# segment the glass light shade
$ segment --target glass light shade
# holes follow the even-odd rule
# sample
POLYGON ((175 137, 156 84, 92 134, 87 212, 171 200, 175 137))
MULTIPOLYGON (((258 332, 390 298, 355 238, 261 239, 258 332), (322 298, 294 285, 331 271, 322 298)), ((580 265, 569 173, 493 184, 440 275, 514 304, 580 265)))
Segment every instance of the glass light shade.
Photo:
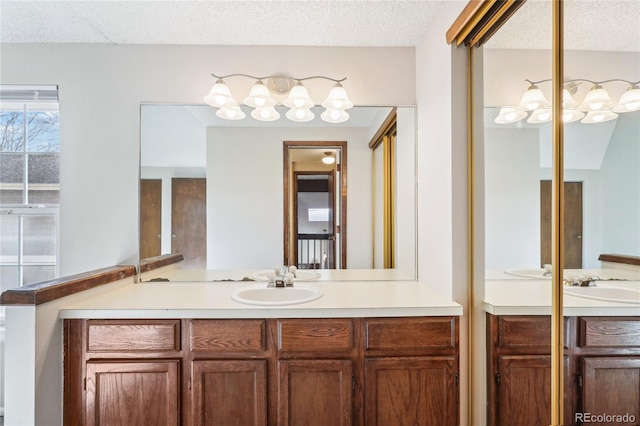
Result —
POLYGON ((255 119, 261 121, 274 121, 279 119, 280 115, 273 106, 269 107, 261 108, 256 108, 251 112, 251 116, 255 119))
POLYGON ((340 83, 336 83, 329 93, 327 97, 323 102, 322 105, 324 108, 337 110, 341 109, 343 110, 348 109, 353 107, 353 104, 350 100, 344 88, 340 83))
POLYGON ((299 122, 307 122, 313 120, 315 116, 308 108, 291 108, 285 114, 288 119, 292 121, 299 122))
POLYGON ((299 82, 298 85, 294 86, 291 90, 288 97, 281 103, 289 108, 302 109, 307 109, 315 105, 309 96, 307 89, 299 82))
POLYGON ((230 107, 223 107, 216 111, 216 116, 224 119, 231 120, 240 120, 245 118, 246 114, 241 110, 239 106, 235 105, 230 107))
POLYGON ((616 104, 610 97, 607 91, 602 86, 595 84, 587 94, 579 108, 580 110, 587 111, 596 111, 600 110, 604 108, 608 108, 612 107, 616 104))
POLYGON ((347 121, 349 118, 349 114, 345 111, 341 109, 335 109, 327 108, 321 115, 321 119, 326 122, 333 123, 339 123, 347 121))
POLYGON ((612 111, 621 113, 626 112, 636 111, 640 110, 640 88, 636 85, 631 85, 622 95, 618 103, 612 110, 612 111))
POLYGON ((517 108, 523 110, 527 110, 532 111, 541 108, 547 108, 550 106, 550 102, 546 98, 541 90, 537 86, 533 85, 528 88, 528 89, 523 95, 517 108))
POLYGON ((220 108, 222 107, 233 106, 237 105, 237 101, 232 96, 228 87, 223 80, 217 80, 211 89, 208 95, 204 96, 204 102, 211 106, 220 108))
POLYGON ((602 110, 596 111, 589 111, 586 115, 581 121, 581 123, 592 124, 600 123, 612 120, 617 118, 618 114, 610 111, 602 110))
POLYGON ((518 110, 514 107, 501 107, 498 116, 494 120, 495 123, 500 124, 507 124, 516 122, 524 119, 528 114, 524 111, 518 110))
POLYGON ((563 90, 563 108, 568 109, 576 108, 579 104, 572 96, 569 91, 570 90, 564 89, 563 90))
POLYGON ((249 106, 256 108, 265 108, 274 107, 277 102, 271 95, 268 89, 260 79, 256 84, 252 87, 248 97, 244 99, 243 103, 249 106))
POLYGON ((563 109, 562 119, 564 123, 569 123, 582 119, 585 115, 585 113, 580 111, 569 109, 565 109, 564 111, 563 109))
POLYGON ((528 123, 537 124, 548 122, 552 120, 552 110, 547 108, 542 108, 544 109, 539 109, 535 110, 527 120, 528 123))
POLYGON ((324 156, 321 161, 325 164, 332 164, 336 162, 335 157, 331 156, 324 156))

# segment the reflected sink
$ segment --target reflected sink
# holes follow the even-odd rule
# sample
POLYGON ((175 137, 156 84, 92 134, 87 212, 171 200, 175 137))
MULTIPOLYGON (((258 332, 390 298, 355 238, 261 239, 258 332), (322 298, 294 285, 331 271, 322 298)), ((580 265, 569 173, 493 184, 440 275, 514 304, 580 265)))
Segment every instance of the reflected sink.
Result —
POLYGON ((526 278, 543 279, 551 279, 551 276, 544 276, 545 270, 541 268, 531 269, 507 270, 503 271, 507 274, 526 278))
POLYGON ((565 287, 564 292, 573 296, 591 299, 622 303, 640 304, 640 290, 629 288, 610 286, 603 286, 599 283, 594 287, 565 287))
POLYGON ((245 304, 263 306, 278 306, 300 304, 310 302, 323 296, 323 291, 316 287, 304 284, 296 284, 292 287, 279 288, 271 287, 266 287, 266 284, 260 284, 241 288, 234 291, 231 296, 234 301, 245 304))

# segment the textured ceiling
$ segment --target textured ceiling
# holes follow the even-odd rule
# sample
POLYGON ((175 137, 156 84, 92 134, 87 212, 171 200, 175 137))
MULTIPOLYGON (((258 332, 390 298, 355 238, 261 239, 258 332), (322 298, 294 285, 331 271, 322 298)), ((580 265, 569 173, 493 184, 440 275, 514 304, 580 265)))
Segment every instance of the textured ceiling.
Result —
POLYGON ((430 21, 439 8, 441 1, 375 1, 371 0, 349 1, 197 1, 193 0, 171 1, 11 1, 1 0, 1 42, 16 43, 73 43, 259 45, 360 46, 414 46, 425 32, 430 21))
MULTIPOLYGON (((415 46, 422 37, 442 3, 456 0, 317 0, 251 1, 221 0, 65 1, 0 0, 0 41, 6 43, 82 43, 149 44, 241 45, 369 46, 415 46)), ((565 0, 566 35, 565 47, 569 49, 588 50, 640 51, 640 0, 565 0)), ((492 48, 548 49, 551 45, 551 0, 528 0, 487 45, 492 48)), ((460 10, 467 1, 461 1, 460 10)))

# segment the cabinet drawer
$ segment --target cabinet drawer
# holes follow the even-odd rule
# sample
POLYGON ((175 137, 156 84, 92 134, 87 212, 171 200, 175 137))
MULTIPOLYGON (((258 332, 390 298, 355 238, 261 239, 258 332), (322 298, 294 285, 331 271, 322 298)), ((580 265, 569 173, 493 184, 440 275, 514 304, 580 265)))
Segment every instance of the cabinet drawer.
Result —
POLYGON ((191 349, 194 353, 203 352, 261 352, 266 350, 266 328, 264 320, 191 320, 191 334, 190 341, 191 349))
POLYGON ((581 317, 579 320, 579 345, 583 347, 640 347, 640 317, 619 317, 615 318, 607 317, 581 317))
POLYGON ((401 350, 414 349, 419 350, 430 349, 455 348, 457 345, 455 329, 455 319, 451 317, 432 317, 430 318, 382 318, 365 320, 365 350, 401 350))
POLYGON ((111 352, 115 351, 134 352, 169 351, 180 351, 180 320, 87 320, 87 352, 111 352))
POLYGON ((353 322, 348 319, 323 319, 315 320, 311 319, 297 320, 277 320, 277 337, 278 335, 277 347, 279 351, 288 352, 326 352, 334 354, 349 352, 353 346, 353 322))

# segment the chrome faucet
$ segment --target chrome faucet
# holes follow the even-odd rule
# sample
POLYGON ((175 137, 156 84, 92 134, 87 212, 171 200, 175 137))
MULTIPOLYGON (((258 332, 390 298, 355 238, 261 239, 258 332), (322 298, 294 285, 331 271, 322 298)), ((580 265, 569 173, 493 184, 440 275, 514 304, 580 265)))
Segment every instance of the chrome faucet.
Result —
POLYGON ((583 287, 596 286, 596 281, 600 281, 600 277, 593 275, 595 276, 586 276, 584 277, 567 279, 563 280, 564 285, 569 286, 578 286, 583 287))

